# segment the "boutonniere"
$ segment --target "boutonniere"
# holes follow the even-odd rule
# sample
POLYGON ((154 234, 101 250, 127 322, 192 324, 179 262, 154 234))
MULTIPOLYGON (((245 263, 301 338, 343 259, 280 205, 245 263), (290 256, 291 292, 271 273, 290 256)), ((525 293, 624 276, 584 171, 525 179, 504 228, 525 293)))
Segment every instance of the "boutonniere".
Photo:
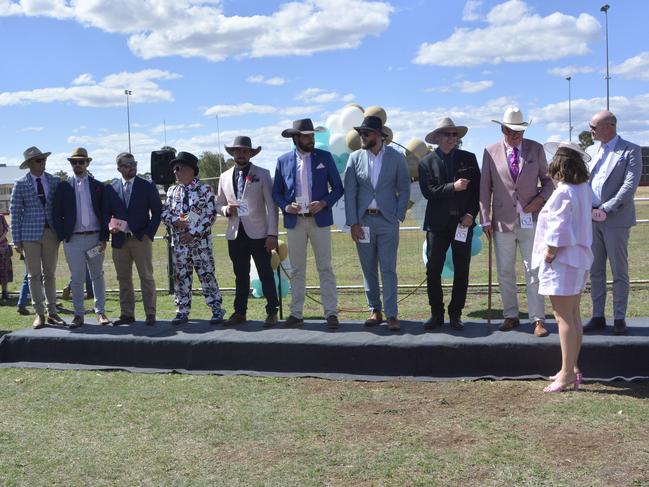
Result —
POLYGON ((260 179, 256 176, 247 175, 245 179, 246 183, 252 183, 260 181, 258 180, 260 179))

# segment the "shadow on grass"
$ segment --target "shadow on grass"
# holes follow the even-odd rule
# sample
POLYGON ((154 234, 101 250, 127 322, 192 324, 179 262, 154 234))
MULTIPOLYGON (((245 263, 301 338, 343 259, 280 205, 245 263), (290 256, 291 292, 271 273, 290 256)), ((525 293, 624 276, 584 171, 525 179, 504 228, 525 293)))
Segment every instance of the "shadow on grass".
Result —
POLYGON ((610 395, 615 395, 626 396, 641 399, 649 399, 649 381, 635 382, 627 382, 620 380, 616 380, 611 382, 594 382, 594 384, 599 384, 607 387, 602 389, 589 390, 588 392, 595 394, 610 395))

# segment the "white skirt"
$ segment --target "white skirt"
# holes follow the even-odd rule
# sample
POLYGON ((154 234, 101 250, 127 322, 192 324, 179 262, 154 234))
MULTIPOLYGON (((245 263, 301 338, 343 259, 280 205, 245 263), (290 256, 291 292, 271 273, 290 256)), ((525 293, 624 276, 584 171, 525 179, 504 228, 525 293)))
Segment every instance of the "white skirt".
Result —
POLYGON ((547 296, 571 296, 579 294, 583 291, 589 275, 588 269, 577 268, 555 260, 551 263, 542 262, 539 268, 538 276, 539 280, 539 294, 547 296))

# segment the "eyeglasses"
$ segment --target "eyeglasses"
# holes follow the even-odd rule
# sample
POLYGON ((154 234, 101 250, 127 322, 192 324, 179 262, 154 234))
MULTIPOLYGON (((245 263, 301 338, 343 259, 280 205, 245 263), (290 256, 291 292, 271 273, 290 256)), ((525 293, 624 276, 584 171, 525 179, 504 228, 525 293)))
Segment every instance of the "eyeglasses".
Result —
POLYGON ((597 130, 597 126, 592 126, 594 125, 589 124, 589 127, 591 131, 595 131, 597 130))
POLYGON ((441 135, 445 137, 458 137, 458 133, 456 132, 440 132, 440 136, 441 135))
POLYGON ((73 166, 78 165, 82 165, 86 164, 87 161, 85 160, 73 160, 69 163, 73 166))
POLYGON ((504 127, 503 125, 503 133, 509 136, 515 136, 519 135, 521 136, 523 135, 525 131, 524 130, 520 131, 513 130, 507 127, 504 127))
POLYGON ((361 137, 367 137, 374 133, 372 131, 368 131, 362 130, 358 132, 361 137))

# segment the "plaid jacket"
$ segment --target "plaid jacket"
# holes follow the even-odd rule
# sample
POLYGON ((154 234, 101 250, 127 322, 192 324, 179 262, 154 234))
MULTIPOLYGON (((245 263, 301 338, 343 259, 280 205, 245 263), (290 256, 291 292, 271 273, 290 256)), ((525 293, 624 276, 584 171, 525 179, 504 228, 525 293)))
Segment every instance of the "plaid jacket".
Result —
POLYGON ((29 173, 15 182, 11 196, 10 208, 12 236, 14 243, 20 243, 24 241, 41 241, 46 223, 53 228, 52 207, 54 194, 61 179, 45 172, 42 177, 47 178, 48 192, 45 209, 42 205, 38 197, 36 188, 29 173))

